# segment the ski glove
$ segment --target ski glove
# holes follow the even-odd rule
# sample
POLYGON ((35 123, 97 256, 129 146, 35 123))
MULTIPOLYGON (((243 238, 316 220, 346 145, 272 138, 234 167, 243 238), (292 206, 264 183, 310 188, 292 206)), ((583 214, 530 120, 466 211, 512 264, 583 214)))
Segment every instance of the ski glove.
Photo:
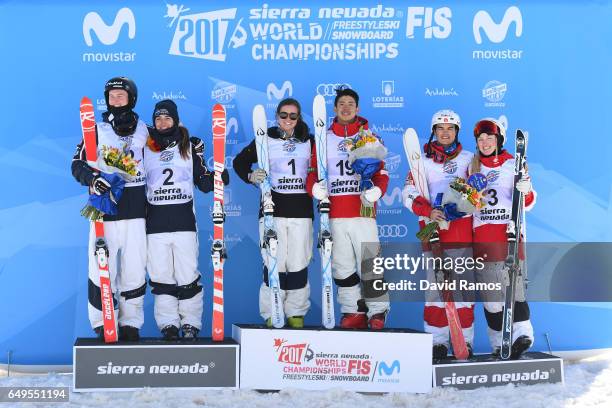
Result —
POLYGON ((106 193, 110 190, 111 186, 111 184, 105 179, 101 176, 100 175, 96 175, 92 180, 91 185, 92 192, 97 195, 102 195, 106 193))
POLYGON ((327 190, 327 185, 326 180, 322 180, 317 182, 313 185, 312 192, 312 194, 314 198, 320 201, 324 200, 328 198, 329 194, 327 190))
POLYGON ((379 187, 375 186, 373 187, 362 191, 362 192, 360 197, 362 202, 365 206, 371 206, 382 197, 382 191, 379 187))
POLYGON ((522 178, 516 183, 516 189, 520 192, 526 195, 527 194, 532 190, 532 185, 529 174, 524 174, 522 178))
POLYGON ((248 178, 249 182, 250 182, 257 185, 263 182, 265 178, 267 175, 265 171, 265 170, 258 168, 253 171, 253 172, 249 173, 248 178))

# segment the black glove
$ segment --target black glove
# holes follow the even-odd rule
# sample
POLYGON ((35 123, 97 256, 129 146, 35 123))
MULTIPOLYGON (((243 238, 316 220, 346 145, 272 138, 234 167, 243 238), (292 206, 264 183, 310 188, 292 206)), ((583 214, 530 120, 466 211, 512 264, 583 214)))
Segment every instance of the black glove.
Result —
POLYGON ((227 169, 224 169, 224 170, 221 175, 221 178, 224 184, 224 185, 228 185, 230 180, 229 177, 229 173, 227 169))
POLYGON ((92 180, 91 185, 92 190, 94 194, 98 195, 102 195, 108 192, 111 188, 111 184, 105 179, 101 176, 100 175, 96 175, 92 180))

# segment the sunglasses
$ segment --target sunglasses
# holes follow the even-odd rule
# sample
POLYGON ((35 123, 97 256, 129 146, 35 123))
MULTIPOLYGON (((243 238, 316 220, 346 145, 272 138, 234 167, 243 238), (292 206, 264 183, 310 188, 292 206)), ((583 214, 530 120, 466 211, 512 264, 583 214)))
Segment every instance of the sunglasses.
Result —
POLYGON ((292 120, 297 120, 300 114, 296 113, 281 112, 277 114, 281 119, 285 119, 288 117, 292 120))

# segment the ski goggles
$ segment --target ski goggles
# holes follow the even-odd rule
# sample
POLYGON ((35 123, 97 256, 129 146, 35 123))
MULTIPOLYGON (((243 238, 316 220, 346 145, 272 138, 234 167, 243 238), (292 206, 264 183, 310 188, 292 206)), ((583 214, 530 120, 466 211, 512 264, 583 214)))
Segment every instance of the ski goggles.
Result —
POLYGON ((278 115, 281 119, 287 119, 288 116, 291 120, 297 120, 299 116, 299 114, 297 113, 279 112, 278 115))
POLYGON ((483 133, 495 135, 501 135, 501 130, 499 126, 493 122, 488 120, 484 120, 477 123, 474 128, 474 136, 477 138, 483 133))

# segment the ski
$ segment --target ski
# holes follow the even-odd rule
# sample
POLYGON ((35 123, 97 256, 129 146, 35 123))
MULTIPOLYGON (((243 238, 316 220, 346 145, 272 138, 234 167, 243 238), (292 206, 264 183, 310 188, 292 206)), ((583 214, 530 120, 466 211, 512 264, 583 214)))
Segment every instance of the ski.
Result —
POLYGON ((271 320, 272 324, 275 328, 282 328, 285 322, 283 304, 277 265, 277 247, 278 239, 274 224, 274 204, 272 200, 272 188, 270 178, 270 170, 267 129, 267 119, 263 105, 256 105, 253 111, 253 124, 256 141, 256 148, 258 160, 258 166, 266 172, 266 176, 264 180, 260 185, 261 191, 261 198, 264 220, 264 230, 263 245, 266 251, 268 270, 268 284, 270 291, 271 320))
POLYGON ((212 337, 213 341, 223 341, 224 337, 224 303, 223 270, 226 257, 226 252, 224 240, 224 227, 225 215, 223 206, 224 204, 224 184, 222 180, 222 174, 225 168, 226 121, 226 115, 225 108, 220 104, 214 104, 212 112, 213 153, 214 169, 214 189, 212 214, 213 226, 213 239, 211 252, 213 269, 213 305, 212 328, 212 337))
POLYGON ((524 195, 516 189, 516 183, 522 178, 525 171, 525 158, 527 146, 527 135, 520 130, 517 130, 515 141, 515 164, 511 219, 507 226, 508 254, 505 261, 505 265, 508 275, 508 280, 506 284, 502 325, 502 339, 500 357, 504 360, 511 358, 512 340, 512 329, 514 318, 515 292, 518 277, 521 273, 519 255, 520 239, 524 208, 524 195))
MULTIPOLYGON (((416 131, 410 127, 404 132, 403 142, 405 153, 408 158, 412 179, 420 195, 430 200, 427 181, 422 157, 423 155, 416 131)), ((461 326, 458 313, 453 298, 452 291, 447 289, 441 291, 441 296, 445 306, 445 311, 449 327, 451 343, 455 357, 459 360, 466 360, 469 354, 461 326)), ((439 240, 439 235, 436 231, 430 239, 429 243, 431 247, 432 254, 434 258, 444 258, 444 254, 442 246, 439 240)), ((444 270, 436 270, 435 274, 436 279, 439 283, 450 280, 450 271, 444 270)), ((424 217, 418 217, 426 223, 432 222, 429 218, 424 217)))
MULTIPOLYGON (((104 341, 107 343, 117 342, 118 338, 113 295, 111 285, 109 267, 108 263, 109 251, 105 237, 103 219, 99 218, 98 220, 94 221, 95 235, 96 236, 94 254, 95 254, 98 266, 101 297, 101 302, 103 321, 103 327, 104 341)), ((94 110, 91 100, 87 97, 83 97, 80 104, 80 118, 87 163, 96 170, 96 164, 98 156, 96 127, 94 110)))
MULTIPOLYGON (((332 247, 332 238, 329 218, 330 204, 329 198, 320 202, 318 206, 320 218, 320 226, 318 240, 318 247, 320 252, 321 262, 322 284, 322 323, 325 328, 330 329, 334 328, 335 324, 335 318, 333 292, 333 285, 331 265, 332 247)), ((327 169, 327 143, 326 134, 327 130, 326 121, 327 123, 325 100, 323 96, 318 95, 314 98, 313 105, 313 117, 315 128, 315 141, 317 160, 318 180, 327 180, 328 176, 327 169)))

